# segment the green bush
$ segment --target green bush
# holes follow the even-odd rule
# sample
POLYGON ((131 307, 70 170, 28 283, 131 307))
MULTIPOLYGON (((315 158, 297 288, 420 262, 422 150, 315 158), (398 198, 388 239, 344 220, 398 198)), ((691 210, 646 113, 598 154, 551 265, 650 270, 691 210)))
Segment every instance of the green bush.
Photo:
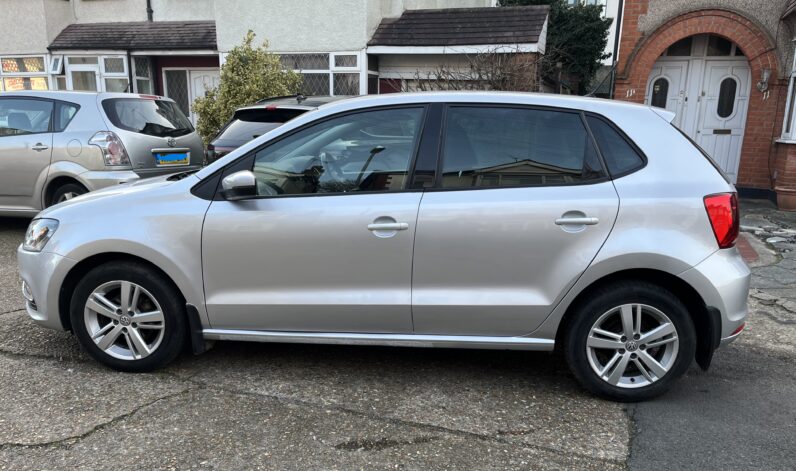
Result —
POLYGON ((206 145, 214 137, 225 123, 230 119, 237 108, 251 104, 264 98, 294 94, 298 93, 302 79, 300 74, 283 70, 279 56, 269 52, 267 40, 259 47, 253 46, 255 34, 250 30, 245 37, 242 44, 234 48, 229 52, 221 69, 221 79, 218 87, 207 91, 206 95, 194 101, 192 108, 197 117, 197 130, 206 145))

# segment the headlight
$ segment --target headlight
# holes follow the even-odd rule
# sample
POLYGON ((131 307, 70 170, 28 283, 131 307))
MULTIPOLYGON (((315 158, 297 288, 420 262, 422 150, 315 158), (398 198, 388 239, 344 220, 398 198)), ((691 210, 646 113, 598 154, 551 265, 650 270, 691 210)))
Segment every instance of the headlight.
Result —
POLYGON ((22 249, 33 252, 40 252, 44 247, 58 228, 59 222, 53 219, 40 218, 42 219, 34 219, 30 224, 26 232, 25 238, 22 249))

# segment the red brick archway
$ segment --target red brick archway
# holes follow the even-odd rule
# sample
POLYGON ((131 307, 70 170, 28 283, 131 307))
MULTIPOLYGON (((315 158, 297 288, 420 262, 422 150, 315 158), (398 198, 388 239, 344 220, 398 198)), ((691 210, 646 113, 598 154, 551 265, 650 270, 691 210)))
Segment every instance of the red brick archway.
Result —
POLYGON ((712 9, 693 11, 673 18, 655 30, 652 34, 645 36, 638 32, 637 25, 638 16, 646 12, 646 2, 634 2, 626 11, 621 47, 625 53, 620 54, 615 92, 616 99, 643 103, 646 95, 646 85, 654 63, 667 47, 679 40, 693 35, 709 33, 724 37, 739 45, 751 64, 752 87, 741 155, 737 186, 771 189, 769 161, 772 152, 773 140, 779 133, 779 128, 774 129, 777 123, 781 124, 781 110, 777 110, 783 86, 777 78, 779 70, 774 44, 765 32, 752 21, 731 11, 712 9), (772 70, 767 100, 754 86, 760 78, 764 69, 772 70))

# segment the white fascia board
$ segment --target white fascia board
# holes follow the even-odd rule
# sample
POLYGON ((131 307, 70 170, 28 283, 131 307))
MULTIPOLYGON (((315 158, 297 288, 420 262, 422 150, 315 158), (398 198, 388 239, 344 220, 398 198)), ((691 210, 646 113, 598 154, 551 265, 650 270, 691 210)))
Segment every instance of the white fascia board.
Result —
POLYGON ((441 54, 466 54, 489 53, 533 53, 540 52, 539 43, 520 43, 518 44, 496 44, 474 45, 440 46, 371 46, 366 49, 368 54, 441 54))

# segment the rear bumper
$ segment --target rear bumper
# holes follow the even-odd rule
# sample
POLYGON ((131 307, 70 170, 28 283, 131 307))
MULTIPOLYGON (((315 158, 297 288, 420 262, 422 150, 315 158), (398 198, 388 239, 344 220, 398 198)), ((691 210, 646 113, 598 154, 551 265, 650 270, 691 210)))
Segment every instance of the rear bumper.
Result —
POLYGON ((141 177, 131 170, 108 170, 104 171, 90 171, 78 175, 89 191, 97 190, 139 180, 141 177))
POLYGON ((747 302, 751 273, 736 247, 728 249, 719 250, 693 268, 681 274, 680 277, 696 289, 708 307, 712 308, 718 311, 721 322, 719 344, 723 345, 730 342, 741 333, 736 331, 744 324, 748 311, 748 306, 747 302))

